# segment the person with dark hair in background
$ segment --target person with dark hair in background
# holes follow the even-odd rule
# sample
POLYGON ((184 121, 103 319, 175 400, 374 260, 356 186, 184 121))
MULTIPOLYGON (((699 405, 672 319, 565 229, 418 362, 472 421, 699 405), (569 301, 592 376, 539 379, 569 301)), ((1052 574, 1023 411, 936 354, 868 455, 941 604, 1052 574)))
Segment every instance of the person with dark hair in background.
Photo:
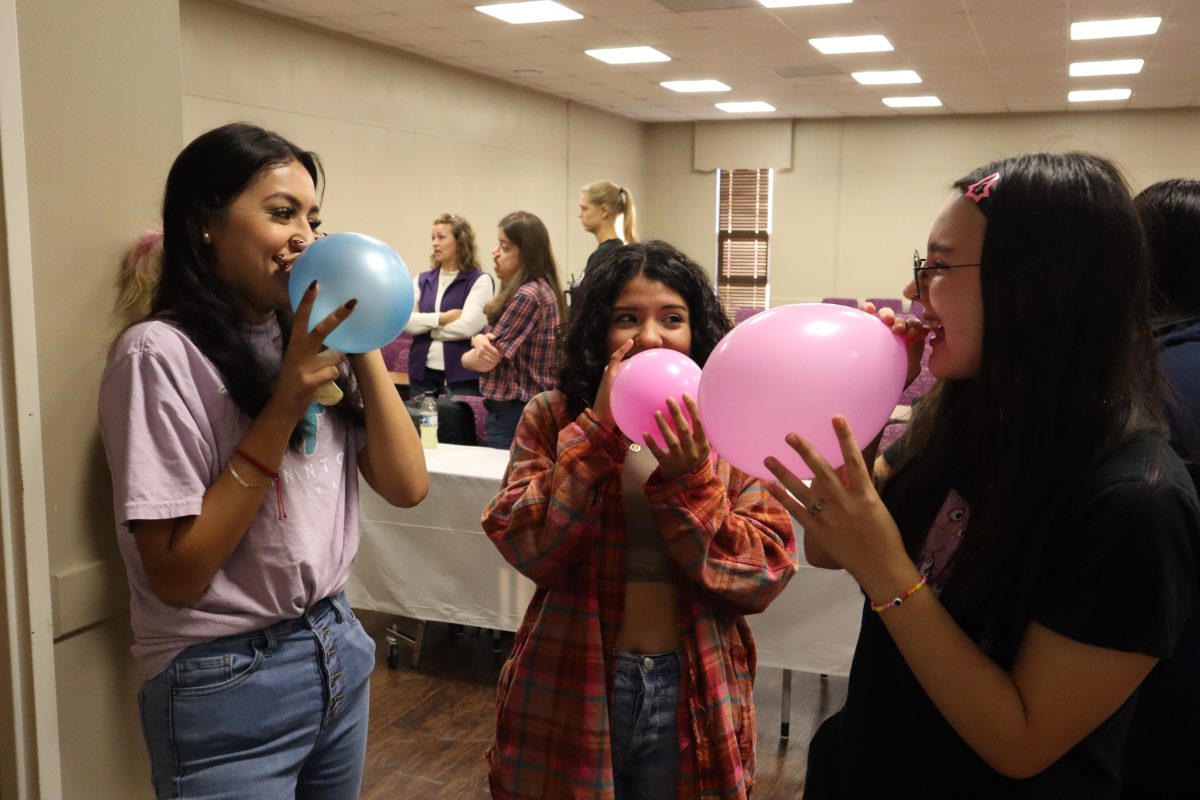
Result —
POLYGON ((1092 154, 1023 155, 989 164, 960 179, 933 224, 924 258, 916 254, 906 296, 923 304, 923 325, 879 315, 910 342, 910 376, 915 375, 925 337, 932 339, 929 369, 940 381, 916 409, 908 430, 873 475, 844 418, 833 418, 846 466, 836 470, 795 434, 787 440, 816 474, 808 486, 772 458, 766 461, 781 483, 771 491, 803 525, 805 551, 811 564, 848 570, 867 597, 844 707, 819 728, 810 745, 805 797, 1119 798, 1122 753, 1136 689, 1158 660, 1169 655, 1197 601, 1200 566, 1200 503, 1182 462, 1166 442, 1153 340, 1147 321, 1147 280, 1140 225, 1125 181, 1111 163, 1092 154))
POLYGON ((154 289, 149 318, 126 329, 111 348, 98 397, 101 431, 113 482, 118 541, 129 582, 134 659, 144 680, 138 700, 156 797, 351 799, 359 794, 366 745, 369 677, 374 666, 374 643, 358 624, 343 592, 358 547, 358 474, 389 503, 410 508, 429 490, 422 448, 378 351, 348 356, 323 347, 323 339, 353 312, 353 298, 308 329, 319 285, 309 285, 293 317, 287 285, 294 261, 316 237, 320 164, 315 155, 256 125, 230 124, 200 135, 182 150, 169 171, 164 197, 161 274, 154 289), (335 379, 343 399, 328 407, 313 401, 335 379))
MULTIPOLYGON (((1166 407, 1174 447, 1187 464, 1194 484, 1200 487, 1200 180, 1176 179, 1156 183, 1134 197, 1148 245, 1154 290, 1151 296, 1152 323, 1161 350, 1160 364, 1167 382, 1166 407)), ((1194 612, 1172 656, 1157 665, 1141 686, 1125 752, 1123 800, 1183 800, 1200 796, 1200 615, 1194 612)))
POLYGON ((744 615, 763 611, 796 571, 794 534, 786 513, 766 492, 763 482, 738 471, 711 451, 692 398, 683 398, 695 425, 689 425, 675 400, 668 401, 678 436, 659 418, 666 446, 661 449, 647 433, 643 444, 633 443, 614 427, 609 391, 621 361, 645 350, 669 347, 702 365, 731 324, 719 305, 706 272, 669 244, 649 242, 621 247, 584 276, 566 334, 557 390, 536 396, 524 409, 500 491, 484 511, 482 525, 505 559, 538 586, 499 680, 497 730, 488 754, 492 795, 497 799, 692 800, 699 797, 746 798, 753 784, 755 727, 752 701, 757 651, 744 615))
POLYGON ((557 331, 565 312, 565 301, 547 231, 541 220, 529 212, 518 211, 506 215, 499 223, 497 244, 492 253, 495 271, 501 282, 499 292, 484 308, 488 323, 486 331, 473 337, 471 351, 464 355, 462 364, 482 374, 480 387, 488 412, 485 422, 488 446, 508 450, 525 404, 532 396, 555 387, 554 369, 557 331))
POLYGON ((493 280, 479 267, 473 230, 466 219, 445 212, 434 219, 431 237, 432 243, 431 268, 414 278, 416 307, 405 328, 414 338, 409 351, 409 390, 411 398, 447 387, 452 394, 479 396, 479 374, 462 367, 461 358, 470 348, 470 339, 485 326, 484 306, 494 298, 493 280))

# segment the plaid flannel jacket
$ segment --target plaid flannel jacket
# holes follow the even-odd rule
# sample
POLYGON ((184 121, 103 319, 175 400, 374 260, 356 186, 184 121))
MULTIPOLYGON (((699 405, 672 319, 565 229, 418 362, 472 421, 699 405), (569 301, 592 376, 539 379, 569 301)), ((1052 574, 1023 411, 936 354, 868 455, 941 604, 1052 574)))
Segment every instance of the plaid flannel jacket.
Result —
POLYGON ((480 376, 480 392, 486 398, 499 401, 512 400, 526 401, 540 392, 552 389, 558 384, 554 372, 556 365, 556 331, 560 323, 559 311, 553 289, 541 278, 526 283, 516 290, 494 326, 487 327, 486 331, 495 334, 494 346, 501 352, 501 361, 491 370, 480 376))
MULTIPOLYGON (((524 410, 500 492, 483 512, 482 525, 505 559, 534 582, 537 587, 498 683, 496 738, 487 752, 492 796, 504 800, 610 800, 614 797, 608 709, 614 674, 613 652, 624 614, 625 572, 624 508, 619 482, 628 440, 602 425, 590 410, 572 419, 561 391, 536 396, 524 410)), ((675 568, 683 640, 680 703, 681 777, 677 798, 747 798, 753 782, 755 720, 752 696, 757 654, 743 614, 763 611, 796 571, 795 539, 788 515, 759 482, 719 459, 675 480, 663 480, 656 469, 646 484, 647 497, 675 568)))

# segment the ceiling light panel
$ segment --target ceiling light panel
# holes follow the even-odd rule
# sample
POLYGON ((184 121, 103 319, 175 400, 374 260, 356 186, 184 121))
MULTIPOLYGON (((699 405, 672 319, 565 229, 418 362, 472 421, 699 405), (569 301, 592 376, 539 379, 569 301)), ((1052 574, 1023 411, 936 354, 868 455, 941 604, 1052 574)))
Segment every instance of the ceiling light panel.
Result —
POLYGON ((881 35, 865 35, 863 36, 816 38, 808 40, 811 45, 823 54, 839 54, 873 52, 885 52, 895 50, 887 38, 881 35))
POLYGON ((1100 20, 1071 23, 1071 40, 1081 40, 1149 35, 1156 33, 1161 23, 1161 17, 1144 17, 1113 20, 1100 20))
POLYGON ((920 76, 913 70, 892 70, 890 71, 874 71, 852 72, 851 76, 859 83, 865 85, 912 84, 922 82, 920 76))
POLYGON ((1069 75, 1073 77, 1112 75, 1135 74, 1140 73, 1144 65, 1144 59, 1126 59, 1120 60, 1081 62, 1070 63, 1069 75))
POLYGON ((524 24, 557 21, 565 21, 583 19, 582 15, 552 0, 532 0, 528 2, 518 2, 476 6, 475 10, 512 24, 524 24))
POLYGON ((886 105, 893 108, 920 108, 939 107, 943 105, 937 96, 912 96, 910 97, 893 97, 883 98, 882 102, 886 105))
POLYGON ((776 111, 775 107, 763 101, 745 101, 743 102, 727 102, 715 104, 716 108, 729 113, 762 113, 776 111))
POLYGON ((634 46, 636 47, 609 48, 586 50, 587 55, 609 64, 625 64, 663 62, 670 61, 670 57, 652 47, 644 46, 634 46))
POLYGON ((659 83, 662 87, 676 92, 687 93, 710 92, 721 92, 730 91, 730 87, 722 82, 715 80, 680 80, 676 81, 666 81, 659 83))
POLYGON ((1076 90, 1068 92, 1068 102, 1075 102, 1123 101, 1130 98, 1132 91, 1127 88, 1115 88, 1111 89, 1087 90, 1076 90))
POLYGON ((810 6, 835 5, 840 4, 849 4, 853 0, 758 0, 762 5, 768 8, 784 8, 810 6))

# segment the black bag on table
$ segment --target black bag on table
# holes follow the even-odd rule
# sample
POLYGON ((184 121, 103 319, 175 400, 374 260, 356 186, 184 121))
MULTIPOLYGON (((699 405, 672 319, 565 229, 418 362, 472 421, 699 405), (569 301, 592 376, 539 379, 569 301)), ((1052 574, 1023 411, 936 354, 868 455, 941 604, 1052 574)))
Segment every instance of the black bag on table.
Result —
MULTIPOLYGON (((456 401, 449 395, 437 394, 436 399, 438 414, 438 443, 465 445, 477 445, 476 429, 474 415, 470 406, 463 402, 456 401)), ((425 395, 421 395, 404 402, 410 416, 419 433, 420 429, 420 406, 425 395)))

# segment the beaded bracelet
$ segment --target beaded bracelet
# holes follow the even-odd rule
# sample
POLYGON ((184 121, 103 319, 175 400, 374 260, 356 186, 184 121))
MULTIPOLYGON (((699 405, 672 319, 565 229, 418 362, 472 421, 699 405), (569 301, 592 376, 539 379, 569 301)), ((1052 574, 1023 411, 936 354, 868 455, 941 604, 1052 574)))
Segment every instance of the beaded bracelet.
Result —
POLYGON ((877 604, 871 604, 871 610, 880 613, 890 608, 902 606, 903 602, 925 586, 927 581, 927 576, 922 575, 918 582, 888 602, 877 604))

